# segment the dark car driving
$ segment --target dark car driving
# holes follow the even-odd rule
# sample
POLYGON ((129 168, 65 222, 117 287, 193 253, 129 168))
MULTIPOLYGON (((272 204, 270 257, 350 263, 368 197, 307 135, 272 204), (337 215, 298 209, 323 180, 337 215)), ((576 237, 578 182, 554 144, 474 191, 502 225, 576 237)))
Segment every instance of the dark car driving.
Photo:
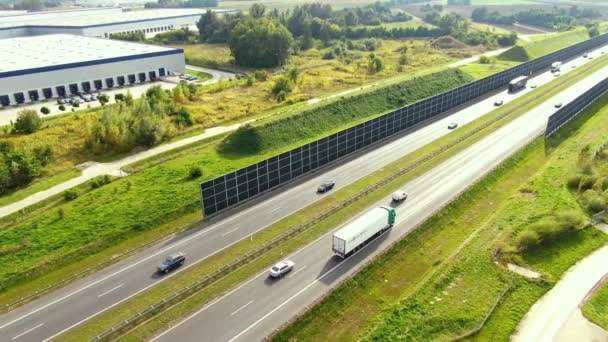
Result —
POLYGON ((179 267, 184 264, 185 260, 185 257, 183 253, 176 253, 170 255, 163 261, 162 261, 158 267, 158 272, 161 273, 168 273, 174 269, 179 267))
POLYGON ((335 182, 333 181, 326 181, 320 185, 317 190, 318 193, 324 193, 330 190, 335 186, 335 182))

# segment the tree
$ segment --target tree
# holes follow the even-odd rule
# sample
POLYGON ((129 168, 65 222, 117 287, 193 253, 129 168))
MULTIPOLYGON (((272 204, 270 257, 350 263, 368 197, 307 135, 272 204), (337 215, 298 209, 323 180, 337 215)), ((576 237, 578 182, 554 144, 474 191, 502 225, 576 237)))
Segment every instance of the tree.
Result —
POLYGON ((206 41, 208 37, 210 37, 214 29, 218 26, 219 22, 218 21, 218 17, 216 12, 212 10, 207 10, 201 17, 197 23, 197 27, 202 41, 206 41))
POLYGON ((40 110, 42 114, 46 115, 50 114, 50 109, 48 107, 44 106, 40 108, 40 110))
POLYGON ((589 37, 592 38, 598 36, 600 33, 599 29, 599 25, 596 23, 588 26, 587 29, 589 37))
POLYGON ((121 93, 116 93, 114 96, 115 102, 120 102, 125 100, 125 95, 121 93))
POLYGON ((265 12, 266 9, 264 5, 259 3, 255 3, 250 7, 249 14, 254 18, 261 18, 264 16, 265 12))
POLYGON ((229 42, 231 53, 235 59, 235 63, 239 65, 251 67, 272 67, 279 66, 285 63, 288 57, 290 49, 293 43, 293 38, 291 34, 283 25, 276 21, 266 18, 247 18, 239 23, 232 32, 232 36, 229 42))
POLYGON ((38 130, 42 126, 42 121, 35 110, 25 109, 17 114, 17 118, 14 124, 14 128, 15 132, 20 133, 30 134, 38 130))
POLYGON ((312 35, 311 23, 307 22, 305 25, 302 40, 300 47, 303 50, 307 50, 313 47, 314 43, 312 35))
POLYGON ((58 109, 61 111, 65 111, 66 107, 65 109, 65 106, 62 104, 58 106, 58 109))

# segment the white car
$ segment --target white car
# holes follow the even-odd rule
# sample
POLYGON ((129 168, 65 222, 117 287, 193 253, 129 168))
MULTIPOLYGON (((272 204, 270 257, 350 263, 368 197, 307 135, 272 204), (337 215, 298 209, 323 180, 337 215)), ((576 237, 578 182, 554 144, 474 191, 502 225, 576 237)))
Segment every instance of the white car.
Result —
POLYGON ((537 84, 532 84, 531 83, 530 88, 534 89, 537 88, 537 84))
POLYGON ((392 200, 395 202, 401 202, 407 199, 407 193, 403 191, 400 190, 392 194, 392 200))
POLYGON ((292 261, 288 260, 283 260, 272 267, 269 272, 270 277, 275 278, 281 277, 292 270, 296 264, 292 261))
POLYGON ((494 103, 495 106, 500 106, 504 103, 502 99, 497 99, 494 103))
POLYGON ((560 76, 562 74, 559 72, 555 72, 553 75, 556 77, 560 76))
POLYGON ((448 125, 448 129, 454 129, 458 127, 458 124, 454 122, 453 122, 448 125))
POLYGON ((559 102, 555 104, 555 108, 561 108, 562 107, 562 103, 560 102, 559 102))

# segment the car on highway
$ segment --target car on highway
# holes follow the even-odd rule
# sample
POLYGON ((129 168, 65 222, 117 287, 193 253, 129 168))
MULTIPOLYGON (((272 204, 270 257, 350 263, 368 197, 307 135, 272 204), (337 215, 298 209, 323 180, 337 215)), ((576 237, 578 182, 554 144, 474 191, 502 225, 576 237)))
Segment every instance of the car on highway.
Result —
POLYGON ((589 54, 590 53, 584 53, 583 56, 583 58, 588 58, 589 54))
POLYGON ((505 102, 501 99, 497 99, 494 103, 495 106, 500 106, 505 102))
POLYGON ((393 193, 392 198, 393 202, 397 202, 398 203, 406 200, 408 195, 407 194, 407 193, 401 190, 400 190, 393 193))
POLYGON ((453 122, 448 125, 448 129, 454 129, 458 127, 458 123, 453 122))
POLYGON ((164 260, 159 264, 158 269, 157 269, 159 273, 168 273, 173 270, 181 266, 185 263, 185 255, 180 252, 169 255, 165 260, 164 260))
POLYGON ((571 65, 572 70, 573 69, 576 68, 576 65, 572 64, 574 65, 571 65))
POLYGON ((555 108, 561 108, 562 107, 562 103, 560 102, 559 102, 555 104, 555 108))
POLYGON ((320 193, 324 193, 334 188, 335 184, 335 182, 333 181, 325 181, 317 188, 317 192, 320 193))
POLYGON ((273 278, 278 278, 283 276, 294 268, 295 264, 293 261, 289 260, 284 260, 280 262, 271 267, 270 271, 269 272, 269 276, 273 278))
POLYGON ((553 75, 556 77, 560 76, 562 74, 559 72, 555 72, 553 75))
POLYGON ((537 88, 537 84, 532 84, 531 83, 530 88, 534 89, 537 88))

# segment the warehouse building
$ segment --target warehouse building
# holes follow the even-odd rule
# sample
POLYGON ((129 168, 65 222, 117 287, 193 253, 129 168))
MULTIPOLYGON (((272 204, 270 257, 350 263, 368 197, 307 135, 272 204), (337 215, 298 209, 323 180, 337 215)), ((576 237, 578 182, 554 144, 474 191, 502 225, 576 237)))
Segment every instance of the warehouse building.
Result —
POLYGON ((0 106, 7 106, 60 97, 147 82, 170 75, 185 72, 185 66, 183 50, 121 41, 62 34, 12 38, 2 40, 3 47, 0 51, 0 106))
MULTIPOLYGON (((107 38, 114 33, 123 33, 140 31, 146 34, 151 34, 169 31, 174 29, 194 26, 206 9, 156 9, 132 11, 125 11, 120 8, 101 8, 97 9, 57 11, 28 13, 5 16, 0 16, 0 39, 28 36, 52 34, 70 34, 102 38, 107 38)), ((220 14, 235 11, 226 9, 212 9, 220 14)))

